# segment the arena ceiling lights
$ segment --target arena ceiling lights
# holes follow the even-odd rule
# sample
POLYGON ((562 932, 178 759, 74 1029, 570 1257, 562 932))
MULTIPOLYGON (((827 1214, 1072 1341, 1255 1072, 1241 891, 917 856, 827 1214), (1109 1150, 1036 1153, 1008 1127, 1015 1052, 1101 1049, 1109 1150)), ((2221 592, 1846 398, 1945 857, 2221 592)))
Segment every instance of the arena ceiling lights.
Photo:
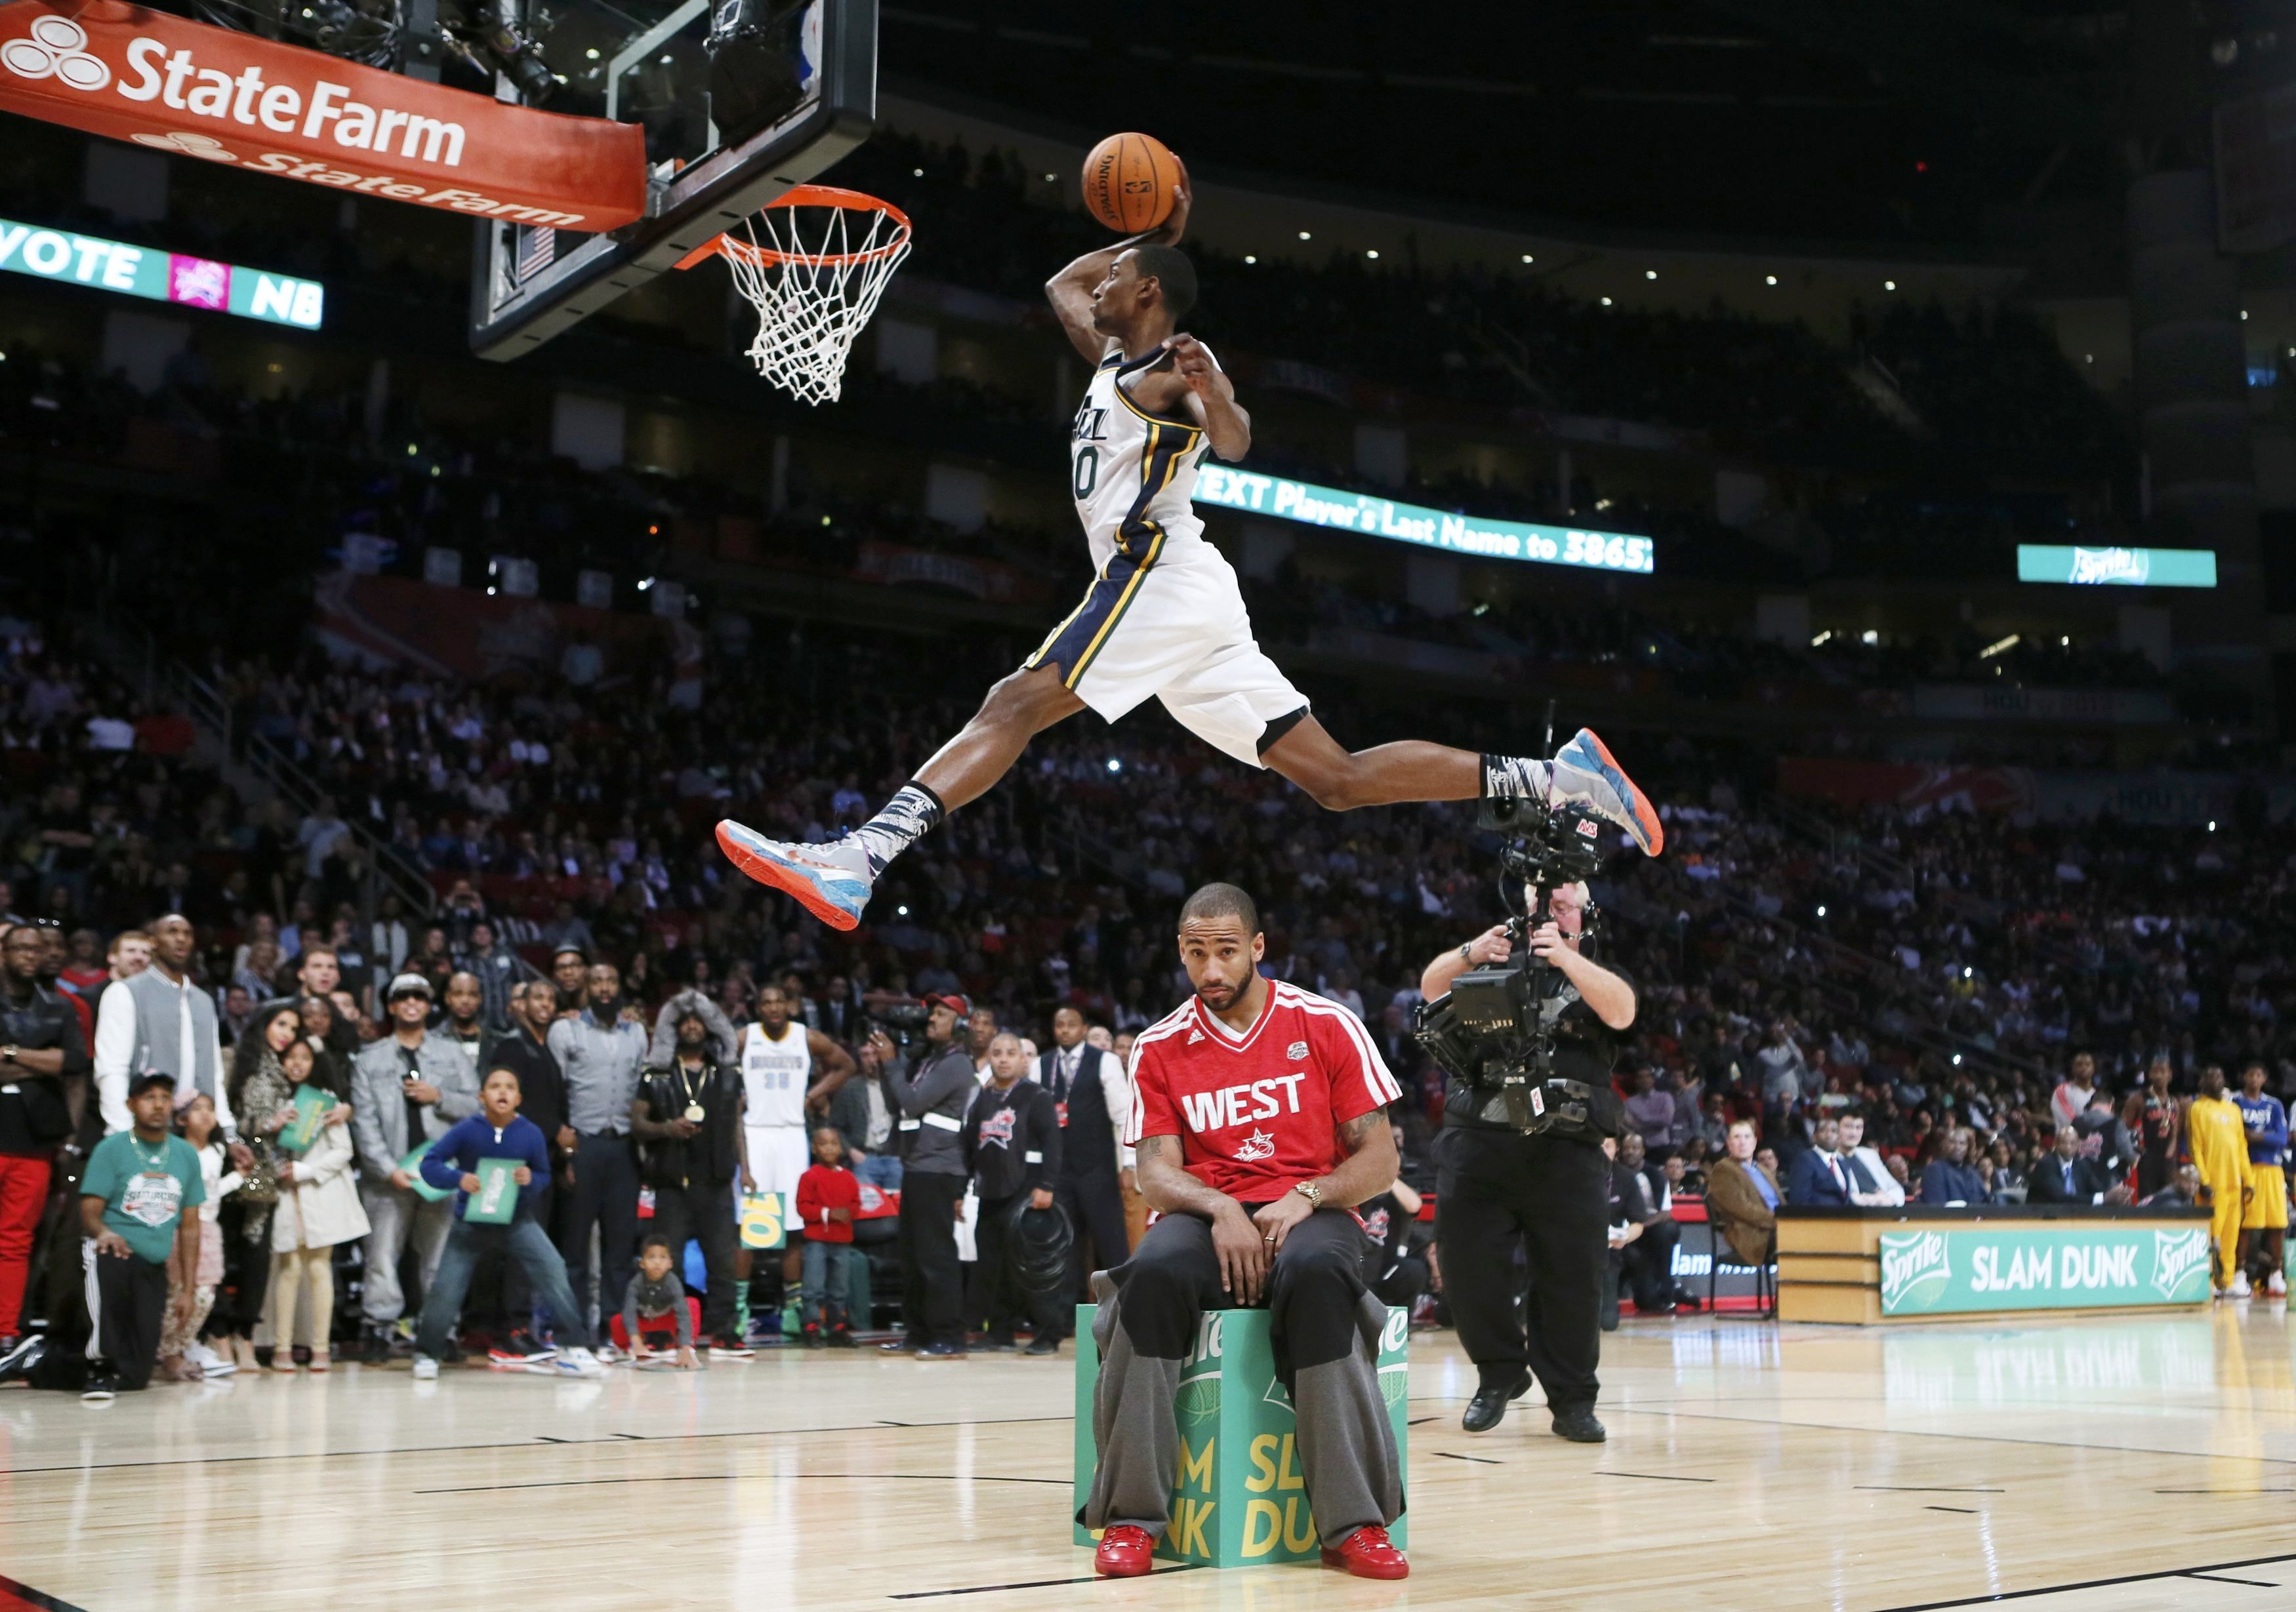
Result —
POLYGON ((1200 471, 1193 496, 1197 503, 1373 537, 1411 544, 1475 558, 1562 565, 1617 572, 1648 574, 1654 570, 1654 543, 1650 537, 1481 518, 1208 463, 1200 471))

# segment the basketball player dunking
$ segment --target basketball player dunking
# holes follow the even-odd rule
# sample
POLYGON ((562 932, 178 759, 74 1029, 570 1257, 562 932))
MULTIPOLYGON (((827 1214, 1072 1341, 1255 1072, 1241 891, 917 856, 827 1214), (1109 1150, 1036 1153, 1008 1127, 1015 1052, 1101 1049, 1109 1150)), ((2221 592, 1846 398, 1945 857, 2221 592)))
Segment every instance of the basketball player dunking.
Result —
POLYGON ((1071 341, 1096 367, 1072 427, 1071 488, 1098 573, 1084 599, 1018 670, 994 685, 976 716, 868 823, 833 845, 791 844, 768 839, 731 819, 718 824, 717 839, 731 861, 752 879, 786 891, 832 929, 854 929, 883 869, 946 814, 986 792, 1013 766, 1035 734, 1088 707, 1113 723, 1152 694, 1182 725, 1247 765, 1272 768, 1333 811, 1400 802, 1514 796, 1581 802, 1626 831, 1647 855, 1659 854, 1664 838, 1657 813, 1591 731, 1581 730, 1551 762, 1403 741, 1351 753, 1334 741, 1256 642, 1233 569, 1203 535, 1190 499, 1206 451, 1233 464, 1250 450, 1250 421, 1210 349, 1176 328, 1197 297, 1193 266, 1177 249, 1191 203, 1185 174, 1165 225, 1078 258, 1047 283, 1046 293, 1071 341))

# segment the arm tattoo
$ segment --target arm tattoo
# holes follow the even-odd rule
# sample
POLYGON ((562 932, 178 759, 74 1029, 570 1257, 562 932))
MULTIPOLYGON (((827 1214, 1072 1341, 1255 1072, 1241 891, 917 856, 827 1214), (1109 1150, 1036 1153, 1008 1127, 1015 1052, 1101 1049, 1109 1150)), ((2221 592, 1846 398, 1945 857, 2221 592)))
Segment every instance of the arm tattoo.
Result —
POLYGON ((1164 1138, 1160 1136, 1148 1136, 1142 1139, 1136 1148, 1136 1163, 1142 1164, 1162 1159, 1164 1138))
POLYGON ((1383 1109, 1374 1109, 1341 1125, 1341 1134, 1350 1156, 1359 1151, 1375 1129, 1383 1130, 1388 1128, 1389 1121, 1383 1109))

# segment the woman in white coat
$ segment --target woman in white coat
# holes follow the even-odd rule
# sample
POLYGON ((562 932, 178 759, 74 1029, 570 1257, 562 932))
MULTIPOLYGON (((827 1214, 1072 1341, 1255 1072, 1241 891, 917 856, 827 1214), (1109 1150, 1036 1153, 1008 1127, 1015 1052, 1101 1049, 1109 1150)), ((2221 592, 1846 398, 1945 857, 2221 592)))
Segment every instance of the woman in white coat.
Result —
MULTIPOLYGON (((323 1125, 311 1146, 301 1156, 283 1157, 276 1171, 280 1196, 272 1218, 272 1263, 265 1310, 266 1329, 275 1346, 273 1370, 291 1373, 296 1370, 291 1346, 299 1342, 308 1345, 311 1371, 327 1371, 333 1308, 332 1248, 338 1244, 365 1237, 371 1228, 351 1174, 354 1151, 348 1125, 323 1125)), ((280 1058, 290 1086, 311 1081, 315 1056, 308 1042, 298 1040, 280 1058)))

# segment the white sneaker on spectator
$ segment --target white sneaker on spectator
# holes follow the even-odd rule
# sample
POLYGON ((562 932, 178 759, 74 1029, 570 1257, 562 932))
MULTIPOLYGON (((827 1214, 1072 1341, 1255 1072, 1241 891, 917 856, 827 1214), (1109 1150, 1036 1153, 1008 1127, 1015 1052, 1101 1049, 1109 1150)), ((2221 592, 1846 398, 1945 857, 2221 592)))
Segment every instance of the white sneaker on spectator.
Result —
POLYGON ((201 1368, 203 1379, 211 1379, 234 1374, 239 1368, 236 1362, 220 1354, 202 1339, 194 1342, 186 1352, 187 1357, 201 1368))
POLYGON ((2287 1284, 2284 1272, 2275 1270, 2268 1278, 2265 1290, 2267 1297, 2286 1297, 2288 1291, 2287 1284))
POLYGON ((590 1350, 578 1347, 561 1349, 554 1363, 558 1375, 595 1379, 608 1375, 606 1368, 598 1356, 590 1350))
POLYGON ((439 1362, 431 1357, 417 1354, 413 1361, 413 1375, 414 1379, 425 1381, 437 1379, 439 1372, 439 1362))
POLYGON ((608 1343, 600 1346, 595 1353, 595 1359, 606 1363, 611 1363, 620 1361, 624 1354, 614 1345, 608 1343))
POLYGON ((2244 1271, 2235 1274, 2232 1283, 2227 1291, 2227 1296, 2235 1298, 2244 1298, 2251 1297, 2251 1289, 2248 1276, 2244 1271))

